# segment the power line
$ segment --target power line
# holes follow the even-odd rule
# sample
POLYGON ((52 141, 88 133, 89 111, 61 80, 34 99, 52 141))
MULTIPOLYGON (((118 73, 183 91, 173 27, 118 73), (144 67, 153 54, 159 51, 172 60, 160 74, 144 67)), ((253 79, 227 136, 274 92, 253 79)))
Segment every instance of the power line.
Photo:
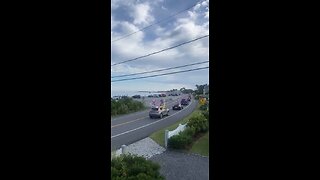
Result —
POLYGON ((111 78, 121 77, 130 76, 141 74, 146 74, 156 72, 168 70, 173 69, 184 67, 190 66, 194 65, 201 64, 209 62, 210 61, 204 61, 196 63, 195 63, 183 65, 174 67, 167 68, 150 71, 148 71, 137 73, 123 75, 113 76, 111 78))
POLYGON ((179 71, 167 73, 155 75, 145 76, 133 78, 122 79, 116 80, 111 80, 111 82, 124 81, 129 80, 140 79, 154 77, 167 75, 171 74, 175 74, 180 73, 194 71, 204 69, 206 69, 210 67, 209 66, 205 67, 192 69, 181 71, 179 71))
POLYGON ((146 57, 162 52, 178 47, 192 42, 196 41, 209 36, 210 35, 204 35, 206 36, 199 37, 195 39, 185 42, 182 43, 168 48, 158 51, 142 56, 132 59, 127 60, 117 63, 112 64, 111 66, 112 66, 128 62, 138 60, 136 59, 140 59, 146 57))
POLYGON ((186 9, 180 11, 163 19, 160 20, 155 23, 151 24, 136 31, 123 36, 115 40, 111 41, 111 43, 115 42, 130 36, 137 33, 138 32, 142 31, 149 28, 154 25, 158 24, 175 16, 190 9, 200 3, 204 2, 206 0, 199 2, 201 1, 199 1, 186 9))

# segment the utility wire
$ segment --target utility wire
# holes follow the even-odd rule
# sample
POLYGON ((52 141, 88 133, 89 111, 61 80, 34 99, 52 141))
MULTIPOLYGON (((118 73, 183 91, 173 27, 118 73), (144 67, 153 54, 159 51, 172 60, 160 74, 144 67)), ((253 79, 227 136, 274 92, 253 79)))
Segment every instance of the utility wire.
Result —
POLYGON ((128 74, 124 75, 112 76, 111 78, 121 77, 130 76, 141 74, 146 74, 156 72, 168 70, 173 69, 184 67, 190 66, 194 65, 201 64, 209 62, 210 61, 203 61, 201 62, 189 64, 184 65, 180 66, 173 67, 161 69, 151 71, 147 71, 138 73, 128 74))
POLYGON ((168 48, 158 51, 142 56, 132 59, 127 60, 117 63, 112 64, 111 66, 112 66, 128 62, 133 61, 146 57, 162 52, 178 47, 192 42, 196 41, 209 36, 210 35, 204 35, 206 36, 199 37, 195 39, 185 42, 182 43, 168 48))
POLYGON ((123 36, 119 38, 112 41, 110 42, 112 43, 120 40, 130 36, 136 33, 144 30, 149 28, 154 25, 158 24, 166 20, 168 20, 173 17, 177 15, 190 9, 195 6, 199 3, 201 3, 205 1, 206 0, 199 2, 201 1, 199 1, 186 9, 180 11, 161 20, 160 20, 155 23, 151 24, 136 31, 123 36))
POLYGON ((129 80, 140 79, 154 77, 167 75, 171 74, 175 74, 180 73, 194 71, 204 69, 206 69, 210 67, 209 66, 205 67, 192 69, 181 71, 179 71, 167 73, 155 75, 145 76, 133 78, 121 79, 117 80, 113 80, 110 82, 124 81, 129 80))

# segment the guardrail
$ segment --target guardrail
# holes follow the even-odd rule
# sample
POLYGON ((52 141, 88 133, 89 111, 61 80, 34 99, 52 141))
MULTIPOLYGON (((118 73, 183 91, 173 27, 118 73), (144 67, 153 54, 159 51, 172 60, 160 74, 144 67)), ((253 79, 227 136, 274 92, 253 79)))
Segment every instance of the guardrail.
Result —
POLYGON ((167 148, 168 140, 169 138, 180 133, 180 132, 185 130, 186 126, 186 124, 182 125, 183 124, 179 124, 179 125, 176 129, 171 131, 167 130, 165 130, 165 148, 167 148))

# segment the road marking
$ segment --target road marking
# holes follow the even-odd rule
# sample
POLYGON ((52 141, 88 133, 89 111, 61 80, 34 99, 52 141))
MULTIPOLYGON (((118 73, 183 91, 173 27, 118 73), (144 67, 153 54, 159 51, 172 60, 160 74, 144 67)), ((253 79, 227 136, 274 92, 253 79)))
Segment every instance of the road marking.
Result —
POLYGON ((149 116, 144 116, 144 117, 136 119, 137 120, 130 121, 123 123, 112 126, 111 127, 111 128, 119 126, 130 123, 140 120, 144 119, 145 118, 149 116))
POLYGON ((186 108, 184 108, 181 110, 167 117, 157 121, 147 124, 143 126, 141 126, 137 128, 127 131, 124 132, 113 136, 111 136, 111 139, 115 137, 119 137, 118 136, 126 134, 137 130, 145 127, 149 126, 158 122, 160 122, 168 118, 169 117, 170 117, 185 110, 190 107, 191 103, 192 105, 192 99, 191 102, 186 108))
MULTIPOLYGON (((111 127, 111 128, 123 125, 130 123, 135 122, 139 120, 141 120, 145 118, 149 117, 149 115, 147 116, 145 116, 134 120, 119 124, 112 126, 111 127)), ((171 102, 173 103, 168 103, 168 105, 170 105, 176 102, 171 102)))
MULTIPOLYGON (((141 112, 138 112, 134 115, 136 115, 144 113, 146 113, 144 112, 149 110, 145 110, 141 112)), ((168 98, 165 100, 172 101, 176 101, 178 98, 170 100, 170 98, 168 98)), ((114 121, 122 117, 118 117, 118 118, 111 119, 111 121, 114 121)), ((149 108, 152 106, 148 107, 149 108)), ((122 115, 125 116, 127 115, 122 115)), ((147 115, 146 117, 148 117, 147 115)), ((115 126, 117 126, 116 124, 115 126)), ((168 104, 169 104, 169 103, 168 102, 168 104)), ((170 104, 171 104, 171 103, 170 102, 170 104)))

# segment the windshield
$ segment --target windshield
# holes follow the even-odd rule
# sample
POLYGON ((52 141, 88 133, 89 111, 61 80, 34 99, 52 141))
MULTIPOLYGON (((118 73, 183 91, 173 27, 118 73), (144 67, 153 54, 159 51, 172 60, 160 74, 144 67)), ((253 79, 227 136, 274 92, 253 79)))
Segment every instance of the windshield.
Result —
POLYGON ((152 110, 158 111, 158 108, 152 108, 152 110))

